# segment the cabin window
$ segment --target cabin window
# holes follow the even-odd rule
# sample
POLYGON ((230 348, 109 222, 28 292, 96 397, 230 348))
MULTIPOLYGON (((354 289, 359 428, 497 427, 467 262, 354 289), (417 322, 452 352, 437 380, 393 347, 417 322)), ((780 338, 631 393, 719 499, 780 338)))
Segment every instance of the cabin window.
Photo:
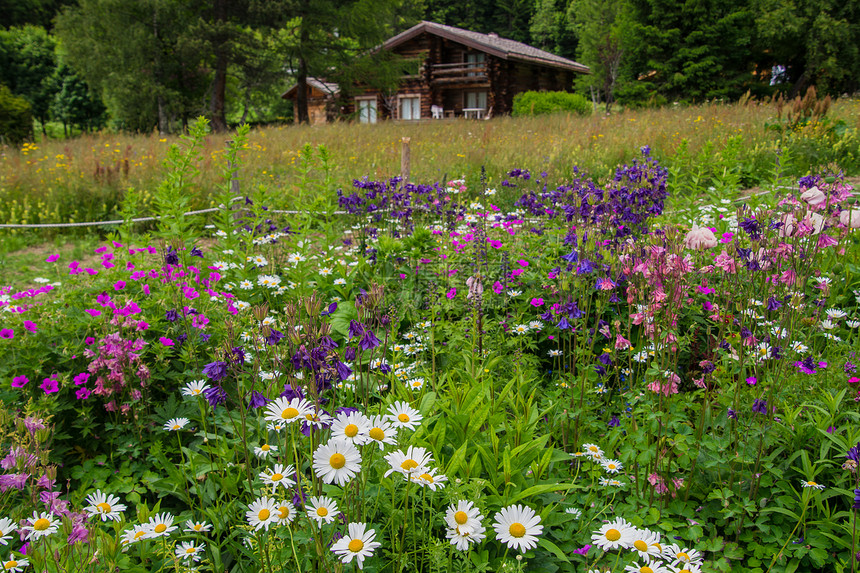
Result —
POLYGON ((418 120, 421 118, 420 107, 420 96, 401 96, 399 104, 399 118, 403 120, 418 120))
POLYGON ((368 97, 363 99, 356 99, 356 104, 359 115, 359 121, 363 124, 375 124, 377 121, 377 103, 376 98, 369 99, 368 97))
POLYGON ((469 91, 465 92, 464 103, 464 109, 475 110, 479 109, 482 110, 487 110, 487 91, 469 91))
MULTIPOLYGON (((467 68, 476 68, 483 67, 485 60, 485 54, 481 52, 479 53, 469 53, 465 54, 465 61, 467 68)), ((483 75, 483 72, 477 72, 471 71, 466 73, 468 76, 472 76, 483 75)))

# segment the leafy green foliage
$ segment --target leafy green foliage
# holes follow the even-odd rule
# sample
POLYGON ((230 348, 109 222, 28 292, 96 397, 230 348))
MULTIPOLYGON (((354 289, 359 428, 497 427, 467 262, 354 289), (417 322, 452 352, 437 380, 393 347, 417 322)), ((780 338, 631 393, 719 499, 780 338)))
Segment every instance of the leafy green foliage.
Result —
POLYGON ((17 97, 11 93, 8 87, 0 84, 0 138, 14 144, 18 144, 32 136, 32 116, 31 107, 28 101, 21 97, 17 97))
POLYGON ((563 112, 571 112, 580 115, 587 115, 591 113, 592 106, 582 95, 563 92, 542 92, 528 91, 515 95, 513 103, 513 116, 539 115, 563 112))

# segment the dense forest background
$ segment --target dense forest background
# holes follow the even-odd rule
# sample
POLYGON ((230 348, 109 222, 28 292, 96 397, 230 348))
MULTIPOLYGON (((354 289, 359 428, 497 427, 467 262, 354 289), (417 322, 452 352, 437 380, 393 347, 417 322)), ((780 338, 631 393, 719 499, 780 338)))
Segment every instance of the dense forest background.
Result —
POLYGON ((814 85, 819 92, 837 96, 857 92, 860 80, 860 0, 197 0, 0 0, 0 125, 16 113, 30 113, 37 131, 58 136, 105 128, 139 131, 177 132, 193 117, 206 114, 217 131, 239 122, 263 123, 292 120, 294 110, 279 96, 300 76, 324 76, 345 86, 358 79, 378 83, 397 81, 399 64, 381 55, 363 56, 370 47, 424 19, 518 40, 591 66, 593 74, 579 78, 576 90, 605 105, 639 106, 735 99, 748 91, 761 98, 780 91, 791 97, 814 85))

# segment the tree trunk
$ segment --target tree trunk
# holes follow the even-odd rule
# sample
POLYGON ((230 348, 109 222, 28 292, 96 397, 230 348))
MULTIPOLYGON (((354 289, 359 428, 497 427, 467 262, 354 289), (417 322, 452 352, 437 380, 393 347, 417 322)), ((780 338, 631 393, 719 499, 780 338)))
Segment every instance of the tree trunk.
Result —
POLYGON ((163 97, 161 95, 157 95, 158 117, 158 126, 160 135, 165 135, 170 133, 170 123, 167 114, 163 97))
POLYGON ((224 26, 227 19, 227 4, 230 0, 215 0, 214 4, 215 36, 214 41, 215 63, 215 73, 210 103, 211 127, 214 132, 227 132, 227 127, 225 107, 228 59, 227 54, 227 35, 224 30, 224 26))
POLYGON ((309 42, 309 32, 305 23, 302 21, 300 32, 299 61, 297 77, 297 94, 295 115, 297 123, 309 123, 307 79, 308 77, 308 67, 304 52, 309 42))
POLYGON ((211 125, 214 132, 225 132, 227 128, 225 109, 227 69, 227 59, 223 53, 223 47, 217 52, 214 84, 210 103, 211 119, 211 125))

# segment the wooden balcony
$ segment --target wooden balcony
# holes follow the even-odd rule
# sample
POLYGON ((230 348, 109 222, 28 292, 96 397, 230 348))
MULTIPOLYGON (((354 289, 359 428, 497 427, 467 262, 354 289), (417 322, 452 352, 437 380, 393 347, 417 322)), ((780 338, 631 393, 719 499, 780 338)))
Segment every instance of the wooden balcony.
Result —
POLYGON ((435 64, 431 66, 431 81, 436 84, 473 84, 484 83, 488 81, 487 71, 487 67, 485 63, 451 63, 449 64, 435 64))

